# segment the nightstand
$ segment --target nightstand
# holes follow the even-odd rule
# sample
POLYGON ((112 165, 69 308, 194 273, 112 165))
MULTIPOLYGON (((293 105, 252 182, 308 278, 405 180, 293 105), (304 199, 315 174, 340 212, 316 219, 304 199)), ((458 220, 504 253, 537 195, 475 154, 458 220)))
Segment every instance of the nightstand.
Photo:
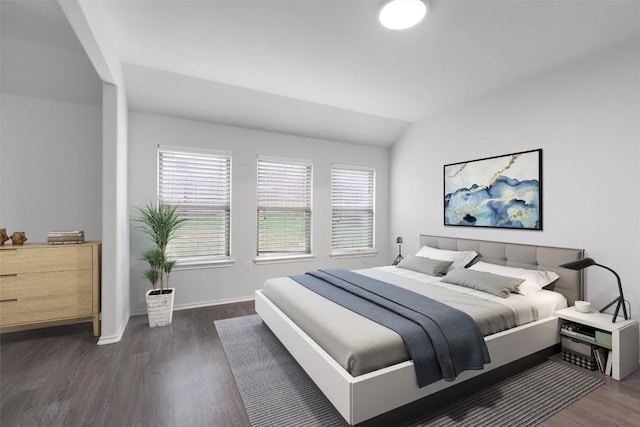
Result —
MULTIPOLYGON (((633 319, 629 320, 622 320, 618 318, 616 323, 612 323, 612 315, 598 312, 588 313, 579 312, 573 307, 569 307, 555 312, 554 315, 561 319, 589 327, 594 328, 604 340, 605 343, 609 334, 611 338, 610 344, 608 342, 601 345, 606 349, 610 346, 612 361, 612 370, 611 377, 617 380, 621 380, 633 372, 638 368, 639 360, 639 329, 638 320, 633 319)), ((584 343, 599 345, 599 342, 583 339, 584 343)), ((580 340, 580 337, 573 337, 580 340)))

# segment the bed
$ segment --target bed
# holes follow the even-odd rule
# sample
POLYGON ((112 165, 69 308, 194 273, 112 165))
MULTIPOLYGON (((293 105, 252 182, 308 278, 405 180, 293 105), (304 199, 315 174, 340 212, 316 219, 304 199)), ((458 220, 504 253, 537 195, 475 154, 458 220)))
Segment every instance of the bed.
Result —
MULTIPOLYGON (((454 381, 437 381, 424 387, 418 387, 413 362, 403 350, 402 339, 392 331, 386 331, 387 337, 383 339, 385 327, 376 325, 380 330, 358 337, 353 331, 369 331, 368 319, 357 320, 330 306, 332 302, 311 301, 316 309, 311 311, 303 305, 297 307, 295 301, 309 299, 308 289, 303 289, 290 278, 279 278, 267 282, 264 289, 256 292, 256 311, 304 369, 341 415, 350 424, 358 424, 382 414, 538 352, 556 346, 559 341, 558 320, 552 313, 582 297, 583 282, 581 272, 562 268, 558 265, 584 257, 583 250, 421 235, 420 246, 457 251, 475 251, 479 256, 472 262, 554 272, 560 277, 540 293, 546 301, 540 305, 537 320, 527 319, 526 310, 519 314, 522 318, 515 327, 497 332, 484 328, 485 341, 492 361, 482 369, 462 372, 454 381), (351 331, 332 332, 331 322, 351 324, 351 331), (361 344, 353 344, 357 351, 343 348, 345 343, 357 342, 361 344), (381 348, 375 343, 380 333, 381 348), (308 316, 301 312, 314 312, 308 316), (281 289, 280 294, 272 289, 281 289), (355 354, 362 349, 362 355, 355 354)), ((396 267, 384 267, 362 272, 385 281, 408 285, 420 280, 420 274, 396 271, 396 267)), ((518 304, 518 297, 509 297, 509 304, 518 304)), ((481 291, 468 290, 471 294, 481 291)))

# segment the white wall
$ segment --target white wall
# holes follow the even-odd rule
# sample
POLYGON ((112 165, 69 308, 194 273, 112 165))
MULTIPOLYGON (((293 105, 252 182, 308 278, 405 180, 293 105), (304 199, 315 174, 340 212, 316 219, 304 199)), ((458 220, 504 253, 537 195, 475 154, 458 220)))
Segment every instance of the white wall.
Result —
POLYGON ((102 247, 102 329, 99 344, 110 344, 120 341, 130 317, 129 286, 129 269, 130 257, 128 209, 127 199, 128 177, 128 111, 125 91, 122 85, 118 86, 104 82, 103 87, 103 153, 102 206, 104 217, 102 228, 103 234, 102 247))
MULTIPOLYGON (((423 233, 457 237, 583 248, 598 262, 616 270, 621 275, 626 298, 631 302, 634 317, 640 312, 640 167, 640 40, 635 40, 560 69, 549 72, 450 111, 417 123, 393 146, 391 153, 391 232, 404 237, 408 254, 418 249, 418 234, 423 233), (543 231, 525 231, 443 226, 443 164, 451 163, 537 148, 543 148, 543 231)), ((615 278, 607 271, 593 267, 586 270, 586 299, 601 308, 617 294, 615 278)))
POLYGON ((2 58, 0 65, 2 72, 1 86, 3 92, 35 98, 42 98, 78 104, 99 106, 101 95, 100 81, 86 55, 81 51, 64 49, 59 47, 15 38, 3 35, 1 40, 2 58))
MULTIPOLYGON (((134 208, 156 200, 157 178, 157 144, 227 151, 232 152, 232 228, 231 255, 235 262, 232 267, 180 270, 172 274, 172 284, 177 287, 176 306, 181 307, 204 305, 252 297, 255 290, 261 288, 264 281, 268 278, 301 273, 315 268, 330 267, 360 268, 391 263, 395 255, 388 250, 388 210, 389 150, 385 148, 366 146, 259 131, 143 113, 131 112, 129 118, 129 189, 130 215, 135 216, 134 208), (256 241, 256 162, 258 155, 265 155, 313 160, 313 248, 315 260, 252 266, 252 270, 245 270, 246 262, 255 259, 256 241), (369 166, 376 168, 376 247, 380 253, 373 256, 333 260, 329 257, 331 220, 330 191, 332 162, 369 166)), ((135 224, 131 224, 131 313, 145 313, 144 292, 150 287, 142 276, 146 265, 138 258, 147 246, 135 224)))
MULTIPOLYGON (((129 319, 129 229, 127 195, 127 104, 119 59, 113 55, 108 38, 108 32, 98 3, 67 0, 59 3, 85 51, 73 42, 64 44, 67 48, 51 44, 45 39, 41 43, 2 36, 2 114, 0 161, 0 226, 10 231, 24 230, 31 241, 44 241, 50 229, 84 229, 87 239, 102 240, 102 314, 100 344, 119 341, 129 319)), ((34 27, 32 33, 40 34, 40 28, 34 27)), ((67 29, 63 26, 57 29, 66 34, 67 29)), ((69 28, 69 37, 75 37, 69 28)))
POLYGON ((48 230, 83 229, 88 240, 101 240, 101 132, 100 81, 83 52, 2 35, 1 40, 1 76, 0 85, 2 90, 0 140, 0 228, 7 228, 7 232, 24 231, 30 242, 46 242, 48 230))
POLYGON ((121 62, 112 46, 108 27, 100 3, 77 0, 67 0, 58 2, 102 82, 103 99, 102 134, 102 211, 104 220, 102 226, 103 233, 102 246, 102 290, 101 337, 98 344, 108 344, 120 341, 127 325, 130 313, 129 290, 129 238, 127 194, 128 132, 128 107, 121 62))
POLYGON ((25 231, 30 243, 46 241, 48 231, 82 229, 87 240, 101 240, 101 109, 97 107, 3 93, 1 107, 2 122, 0 137, 2 146, 0 160, 0 183, 2 198, 0 202, 0 228, 6 228, 9 235, 16 231, 25 231))

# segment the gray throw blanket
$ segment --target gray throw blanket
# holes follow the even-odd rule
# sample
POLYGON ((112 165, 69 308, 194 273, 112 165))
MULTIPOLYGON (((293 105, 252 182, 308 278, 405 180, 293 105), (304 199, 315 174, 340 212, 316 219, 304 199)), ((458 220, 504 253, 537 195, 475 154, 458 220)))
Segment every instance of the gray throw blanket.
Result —
POLYGON ((401 336, 414 363, 419 388, 442 379, 452 381, 463 371, 471 369, 483 369, 484 364, 491 363, 487 347, 478 327, 470 316, 447 305, 394 285, 343 269, 327 269, 308 272, 304 275, 290 276, 293 280, 328 299, 367 318, 393 330, 401 336))

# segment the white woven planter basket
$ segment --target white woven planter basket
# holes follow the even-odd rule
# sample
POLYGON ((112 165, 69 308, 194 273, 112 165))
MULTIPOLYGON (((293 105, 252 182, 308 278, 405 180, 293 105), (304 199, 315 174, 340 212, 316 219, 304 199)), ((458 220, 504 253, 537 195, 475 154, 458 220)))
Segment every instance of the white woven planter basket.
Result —
POLYGON ((175 288, 167 288, 173 292, 159 295, 149 295, 153 290, 146 291, 146 300, 148 316, 149 326, 153 327, 170 325, 172 321, 173 309, 175 292, 175 288))

